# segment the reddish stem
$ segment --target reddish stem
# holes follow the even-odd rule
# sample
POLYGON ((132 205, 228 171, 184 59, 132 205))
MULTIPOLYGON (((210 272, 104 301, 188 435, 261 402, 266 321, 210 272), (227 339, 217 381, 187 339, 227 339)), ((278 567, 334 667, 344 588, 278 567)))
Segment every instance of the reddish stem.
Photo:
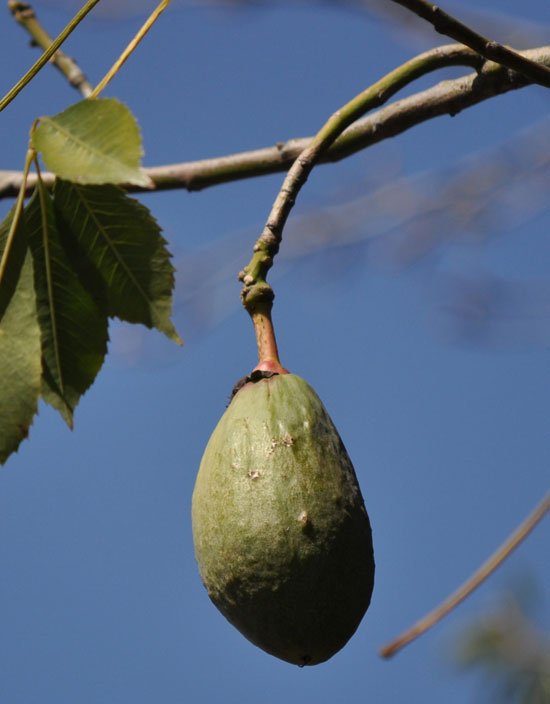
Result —
POLYGON ((255 331, 258 350, 258 355, 259 363, 253 370, 272 371, 281 374, 290 373, 280 363, 275 335, 272 322, 270 309, 261 306, 260 310, 256 309, 251 315, 255 331))

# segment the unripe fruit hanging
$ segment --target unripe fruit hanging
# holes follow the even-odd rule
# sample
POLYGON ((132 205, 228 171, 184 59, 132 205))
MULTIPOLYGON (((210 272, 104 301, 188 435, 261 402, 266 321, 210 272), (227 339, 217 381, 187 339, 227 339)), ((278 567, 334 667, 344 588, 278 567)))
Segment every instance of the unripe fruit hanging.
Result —
POLYGON ((193 495, 192 514, 195 551, 201 577, 214 604, 246 638, 272 655, 301 666, 322 663, 340 650, 355 632, 369 604, 374 580, 374 563, 370 525, 354 470, 338 433, 316 393, 303 379, 291 374, 279 374, 243 385, 237 392, 212 435, 203 456, 193 495))

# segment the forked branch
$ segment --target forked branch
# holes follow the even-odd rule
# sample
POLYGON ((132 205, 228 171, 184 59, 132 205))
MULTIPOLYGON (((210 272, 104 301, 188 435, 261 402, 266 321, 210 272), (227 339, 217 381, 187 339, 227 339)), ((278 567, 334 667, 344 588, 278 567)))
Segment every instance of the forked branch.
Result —
MULTIPOLYGON (((239 276, 244 285, 241 293, 244 306, 251 314, 259 303, 269 303, 274 296, 265 280, 267 272, 272 265, 274 257, 278 251, 284 226, 298 194, 315 164, 324 156, 346 128, 368 111, 384 103, 401 88, 442 65, 442 57, 433 51, 416 57, 397 68, 365 90, 333 114, 317 134, 294 161, 285 178, 263 231, 254 247, 254 256, 239 276)), ((457 63, 464 62, 475 66, 479 56, 472 50, 468 51, 459 45, 446 48, 446 66, 454 59, 457 63)), ((508 72, 497 64, 490 62, 480 69, 490 82, 494 75, 504 70, 509 80, 508 72)), ((474 94, 481 79, 474 77, 469 88, 474 94)))
POLYGON ((277 347, 271 317, 271 312, 274 295, 270 285, 266 281, 266 276, 279 249, 285 224, 299 192, 315 165, 344 131, 348 127, 368 111, 383 104, 400 89, 422 76, 444 65, 465 63, 470 66, 478 61, 477 55, 458 46, 449 48, 445 55, 433 51, 417 56, 394 70, 361 93, 333 114, 317 134, 300 153, 290 168, 278 193, 263 231, 254 246, 254 253, 250 262, 238 276, 243 283, 241 298, 244 306, 251 317, 255 330, 258 347, 259 366, 268 362, 270 371, 280 372, 282 368, 277 353, 277 347), (270 340, 269 357, 266 359, 265 340, 270 340))

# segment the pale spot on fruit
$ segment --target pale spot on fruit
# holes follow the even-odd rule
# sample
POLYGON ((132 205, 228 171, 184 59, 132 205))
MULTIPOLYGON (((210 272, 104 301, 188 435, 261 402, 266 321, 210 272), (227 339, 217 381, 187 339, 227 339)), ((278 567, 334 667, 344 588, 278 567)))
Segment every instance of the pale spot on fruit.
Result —
POLYGON ((282 439, 278 439, 272 438, 270 448, 268 455, 272 454, 277 447, 290 447, 294 444, 295 440, 293 436, 292 436, 287 433, 282 439))

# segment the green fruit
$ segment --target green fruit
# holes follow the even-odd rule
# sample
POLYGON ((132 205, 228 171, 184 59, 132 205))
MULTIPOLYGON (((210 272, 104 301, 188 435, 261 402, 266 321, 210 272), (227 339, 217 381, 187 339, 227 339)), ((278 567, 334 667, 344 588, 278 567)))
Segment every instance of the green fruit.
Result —
POLYGON ((303 379, 291 374, 280 374, 241 386, 212 434, 204 454, 193 494, 192 515, 196 560, 209 596, 225 617, 250 641, 274 656, 301 666, 322 663, 340 650, 355 632, 370 602, 374 577, 374 563, 370 525, 354 470, 338 433, 316 393, 303 379))

